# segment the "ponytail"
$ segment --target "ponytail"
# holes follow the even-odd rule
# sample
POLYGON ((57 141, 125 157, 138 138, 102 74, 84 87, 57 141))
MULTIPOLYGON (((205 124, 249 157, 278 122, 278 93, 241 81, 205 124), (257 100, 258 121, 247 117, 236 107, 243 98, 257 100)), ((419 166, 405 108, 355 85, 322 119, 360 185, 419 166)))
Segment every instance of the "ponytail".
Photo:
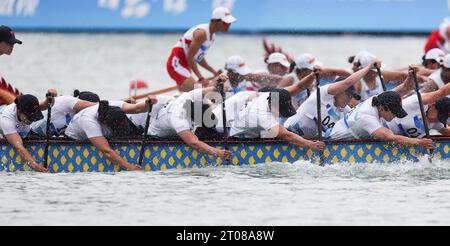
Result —
POLYGON ((348 62, 351 64, 353 64, 355 61, 356 56, 355 58, 355 56, 351 56, 348 58, 348 62))
POLYGON ((80 95, 81 94, 79 90, 77 89, 76 89, 73 94, 75 98, 78 98, 80 95))
POLYGON ((266 57, 264 60, 265 63, 268 64, 269 64, 268 61, 269 57, 266 57))
POLYGON ((99 122, 104 123, 104 122, 106 119, 107 114, 109 110, 109 102, 107 101, 100 101, 99 105, 98 114, 98 118, 99 122))
POLYGON ((296 62, 292 62, 289 69, 289 73, 295 72, 294 71, 297 65, 296 62))
POLYGON ((381 102, 379 101, 378 97, 374 97, 372 103, 372 107, 377 107, 381 106, 381 102))

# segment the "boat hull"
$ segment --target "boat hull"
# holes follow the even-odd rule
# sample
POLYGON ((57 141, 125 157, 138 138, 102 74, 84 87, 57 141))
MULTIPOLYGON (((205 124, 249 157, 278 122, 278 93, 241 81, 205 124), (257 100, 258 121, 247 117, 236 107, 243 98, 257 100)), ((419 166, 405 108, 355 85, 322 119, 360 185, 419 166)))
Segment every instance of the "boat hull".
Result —
MULTIPOLYGON (((202 154, 179 142, 153 142, 145 147, 143 162, 144 171, 158 171, 172 169, 192 169, 213 166, 234 165, 232 166, 252 165, 277 162, 292 163, 303 160, 316 162, 318 152, 307 149, 302 149, 286 143, 271 141, 256 141, 252 142, 234 142, 229 145, 233 155, 229 162, 210 156, 202 154)), ((326 164, 346 163, 393 163, 402 160, 416 161, 428 153, 425 149, 418 147, 406 147, 380 142, 334 142, 328 144, 324 152, 324 159, 326 164)), ((119 167, 107 160, 105 156, 89 143, 80 143, 57 141, 51 144, 49 151, 49 170, 53 173, 106 172, 116 172, 121 171, 119 167)), ((24 164, 17 152, 8 143, 2 142, 0 146, 1 161, 0 166, 0 171, 13 172, 30 170, 29 166, 24 164)), ((115 150, 130 163, 138 163, 140 148, 139 142, 119 142, 111 145, 115 150)), ((435 158, 450 159, 450 139, 436 139, 435 158)), ((44 158, 44 141, 26 142, 26 147, 35 158, 41 163, 44 158)), ((216 142, 211 144, 215 146, 222 146, 216 142)))

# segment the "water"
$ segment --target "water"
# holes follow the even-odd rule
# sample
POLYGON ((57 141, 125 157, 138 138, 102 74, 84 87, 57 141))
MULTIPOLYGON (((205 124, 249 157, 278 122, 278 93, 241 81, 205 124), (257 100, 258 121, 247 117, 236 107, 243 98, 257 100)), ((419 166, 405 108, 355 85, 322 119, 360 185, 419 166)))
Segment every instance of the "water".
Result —
MULTIPOLYGON (((0 173, 0 225, 450 225, 450 165, 446 160, 429 164, 426 159, 419 163, 408 162, 389 165, 370 164, 358 165, 341 164, 334 166, 320 167, 304 162, 292 164, 268 164, 249 167, 229 167, 145 173, 89 174, 74 174, 0 173)), ((164 60, 178 35, 162 35, 24 34, 18 34, 25 44, 17 47, 12 57, 0 56, 1 75, 26 93, 45 95, 45 88, 56 87, 62 93, 70 93, 74 88, 97 91, 103 98, 120 99, 127 95, 129 80, 140 78, 150 81, 153 90, 174 85, 165 74, 164 60)), ((419 62, 425 38, 421 37, 368 37, 345 36, 335 37, 269 36, 270 40, 280 43, 285 50, 295 54, 303 52, 313 53, 328 66, 350 68, 345 59, 362 49, 368 49, 382 57, 388 68, 398 68, 419 62)), ((259 36, 221 36, 208 57, 213 65, 223 65, 227 57, 236 54, 242 55, 253 69, 263 69, 262 52, 259 36)))
POLYGON ((0 225, 219 225, 409 225, 450 225, 450 164, 442 162, 430 164, 425 161, 421 163, 414 163, 387 165, 344 165, 324 167, 315 166, 308 163, 284 164, 269 164, 250 167, 231 167, 147 173, 92 174, 61 174, 55 175, 28 173, 12 174, 0 174, 0 225))

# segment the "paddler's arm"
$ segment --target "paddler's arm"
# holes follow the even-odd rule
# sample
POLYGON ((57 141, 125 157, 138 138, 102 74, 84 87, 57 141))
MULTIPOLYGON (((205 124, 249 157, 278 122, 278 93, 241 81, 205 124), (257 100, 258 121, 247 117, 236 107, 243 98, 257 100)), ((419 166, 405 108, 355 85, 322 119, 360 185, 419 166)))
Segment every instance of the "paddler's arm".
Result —
POLYGON ((141 167, 137 165, 133 165, 129 163, 120 156, 117 152, 112 149, 111 148, 106 138, 104 137, 94 137, 89 139, 92 144, 100 151, 103 152, 108 160, 115 164, 117 164, 122 167, 129 171, 135 171, 143 169, 141 167))
MULTIPOLYGON (((149 106, 149 104, 145 102, 137 104, 132 104, 124 102, 122 109, 126 114, 137 114, 144 113, 148 112, 149 106)), ((156 95, 151 95, 147 97, 147 101, 150 101, 152 105, 154 105, 158 103, 158 100, 156 95)))
POLYGON ((198 52, 200 49, 202 44, 207 40, 206 34, 207 33, 203 30, 200 29, 195 31, 193 35, 193 39, 189 47, 187 54, 187 61, 189 66, 192 70, 199 80, 200 83, 201 81, 205 79, 201 73, 195 60, 195 56, 198 52))
POLYGON ((422 94, 423 104, 426 105, 432 104, 449 95, 450 95, 450 84, 447 84, 447 85, 436 91, 428 93, 422 94))
POLYGON ((352 86, 359 82, 373 67, 377 65, 377 63, 382 63, 378 60, 377 60, 372 63, 366 67, 351 75, 351 76, 344 80, 336 83, 331 84, 328 89, 328 93, 331 95, 336 95, 345 91, 352 86))
POLYGON ((192 147, 194 149, 202 153, 210 155, 213 155, 223 159, 227 159, 231 156, 231 152, 228 150, 223 150, 218 148, 214 148, 203 142, 199 140, 197 136, 193 134, 190 130, 186 130, 188 131, 183 131, 179 133, 178 134, 181 139, 188 145, 192 147))
POLYGON ((269 135, 272 136, 276 137, 289 143, 301 148, 310 148, 316 150, 323 150, 325 146, 323 142, 307 140, 296 134, 289 131, 284 127, 280 125, 274 127, 269 131, 269 135))
POLYGON ((428 79, 428 80, 424 85, 421 90, 422 93, 426 93, 435 91, 439 89, 439 88, 434 80, 430 79, 428 79))
POLYGON ((408 77, 408 72, 392 71, 382 71, 382 73, 384 80, 386 83, 391 82, 396 82, 396 84, 399 84, 406 80, 408 77))
POLYGON ((315 74, 317 73, 321 74, 321 70, 322 71, 320 67, 317 67, 313 70, 315 71, 304 78, 298 83, 294 85, 284 88, 286 90, 290 93, 291 96, 294 96, 305 90, 309 89, 313 84, 315 80, 315 74))
POLYGON ((258 83, 264 83, 268 82, 271 84, 277 84, 284 79, 283 78, 283 77, 278 75, 268 74, 263 74, 251 73, 243 77, 246 79, 246 80, 258 83))
POLYGON ((290 76, 285 76, 278 84, 278 88, 286 88, 293 85, 294 83, 294 78, 293 78, 290 76))
POLYGON ((89 107, 96 105, 98 103, 94 103, 82 100, 79 100, 75 105, 73 109, 76 113, 77 113, 89 107))
POLYGON ((6 135, 7 140, 14 148, 19 154, 22 159, 34 170, 40 172, 48 172, 48 170, 41 164, 37 163, 35 159, 28 151, 23 145, 23 142, 19 134, 15 133, 13 134, 6 135))
POLYGON ((432 149, 434 148, 434 144, 432 140, 430 139, 419 139, 409 138, 404 136, 396 135, 390 130, 386 128, 382 127, 374 132, 372 136, 375 140, 393 142, 406 146, 420 146, 425 148, 432 149))
POLYGON ((351 75, 351 73, 343 69, 337 69, 327 68, 323 68, 321 73, 321 77, 324 78, 331 78, 333 79, 338 76, 347 77, 351 75))
POLYGON ((442 135, 446 136, 450 136, 450 128, 449 127, 445 127, 443 128, 439 131, 442 135))
POLYGON ((202 67, 206 69, 206 70, 210 72, 215 76, 216 76, 220 73, 214 69, 214 68, 209 65, 206 59, 207 58, 203 58, 203 60, 198 64, 202 67))
MULTIPOLYGON (((45 98, 44 100, 40 102, 39 106, 41 111, 43 111, 48 109, 49 101, 47 97, 46 96, 46 100, 45 98)), ((50 94, 52 98, 57 97, 57 90, 55 89, 49 89, 47 92, 47 94, 50 94)))

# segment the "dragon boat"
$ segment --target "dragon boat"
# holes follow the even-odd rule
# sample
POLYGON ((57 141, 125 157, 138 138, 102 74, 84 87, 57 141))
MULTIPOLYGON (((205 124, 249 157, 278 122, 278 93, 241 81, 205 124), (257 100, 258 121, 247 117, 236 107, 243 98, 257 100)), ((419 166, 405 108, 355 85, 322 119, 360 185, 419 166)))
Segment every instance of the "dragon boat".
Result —
MULTIPOLYGON (((306 161, 317 162, 319 152, 308 149, 302 149, 284 142, 268 140, 252 141, 229 141, 228 146, 233 154, 229 161, 202 154, 194 150, 180 141, 150 141, 144 146, 143 169, 147 171, 162 171, 172 169, 194 169, 206 167, 231 165, 235 166, 252 165, 268 163, 293 163, 304 160, 306 161)), ((406 147, 390 143, 364 140, 365 141, 339 141, 327 142, 327 146, 324 152, 324 162, 329 165, 340 163, 394 163, 403 160, 417 161, 429 153, 426 149, 419 147, 406 147)), ((113 164, 99 151, 88 142, 78 142, 63 140, 52 140, 49 149, 49 157, 48 167, 51 173, 115 172, 121 171, 119 166, 113 164)), ((0 171, 5 172, 31 171, 30 167, 24 163, 13 147, 3 140, 0 144, 0 171)), ((142 141, 122 141, 111 142, 112 147, 123 157, 132 164, 138 162, 142 141)), ((450 159, 450 138, 435 137, 434 159, 450 159)), ((44 156, 45 140, 25 140, 25 146, 38 161, 42 163, 44 156)), ((216 147, 223 146, 223 142, 213 141, 208 143, 216 147)))

